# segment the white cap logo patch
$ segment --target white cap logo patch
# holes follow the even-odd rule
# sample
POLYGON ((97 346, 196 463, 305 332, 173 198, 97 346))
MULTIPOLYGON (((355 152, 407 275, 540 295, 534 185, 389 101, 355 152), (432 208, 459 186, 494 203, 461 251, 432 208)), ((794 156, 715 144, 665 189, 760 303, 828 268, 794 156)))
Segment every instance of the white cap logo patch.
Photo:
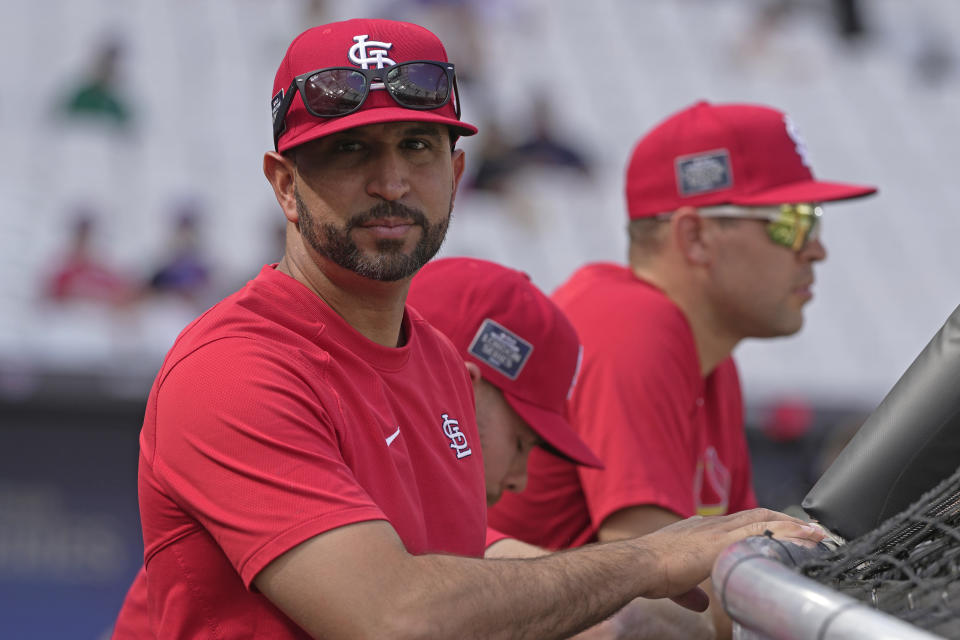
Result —
POLYGON ((533 351, 533 346, 501 325, 490 319, 485 319, 468 348, 470 354, 511 380, 516 380, 533 351))
POLYGON ((354 37, 356 44, 352 45, 349 51, 349 57, 350 61, 364 69, 369 69, 371 65, 375 65, 375 68, 382 69, 388 65, 396 65, 395 61, 387 57, 390 48, 392 48, 392 43, 388 43, 376 41, 367 42, 368 35, 359 35, 354 37))
POLYGON ((808 149, 804 141, 800 135, 799 130, 789 115, 785 114, 783 118, 787 134, 794 143, 796 152, 800 158, 803 165, 809 169, 812 169, 808 158, 808 149))

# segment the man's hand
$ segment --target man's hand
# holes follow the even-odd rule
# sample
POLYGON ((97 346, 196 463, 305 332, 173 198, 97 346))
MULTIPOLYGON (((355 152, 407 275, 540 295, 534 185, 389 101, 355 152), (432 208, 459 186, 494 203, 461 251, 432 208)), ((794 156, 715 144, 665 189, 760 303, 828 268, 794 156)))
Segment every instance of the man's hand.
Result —
POLYGON ((656 579, 651 582, 651 590, 641 595, 651 598, 668 597, 685 606, 697 610, 705 608, 703 591, 693 587, 708 577, 717 556, 728 546, 746 537, 763 535, 768 531, 779 539, 810 547, 824 538, 825 534, 822 528, 784 514, 760 508, 725 516, 694 516, 632 541, 650 554, 657 568, 656 579))

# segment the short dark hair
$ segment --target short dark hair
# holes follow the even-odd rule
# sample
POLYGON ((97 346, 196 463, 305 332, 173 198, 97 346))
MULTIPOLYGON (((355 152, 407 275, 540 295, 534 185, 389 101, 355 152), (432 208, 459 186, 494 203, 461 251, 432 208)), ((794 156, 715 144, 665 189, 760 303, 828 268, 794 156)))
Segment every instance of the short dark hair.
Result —
POLYGON ((637 258, 641 259, 647 256, 654 255, 662 249, 665 242, 663 229, 668 226, 669 220, 652 217, 629 220, 627 228, 630 244, 629 249, 631 260, 637 258))
MULTIPOLYGON (((651 217, 631 219, 628 224, 628 234, 630 242, 629 253, 631 261, 641 261, 650 256, 656 255, 663 247, 666 241, 663 229, 669 225, 669 218, 651 217)), ((745 221, 738 218, 727 218, 717 217, 708 219, 713 224, 726 227, 735 226, 745 221)))

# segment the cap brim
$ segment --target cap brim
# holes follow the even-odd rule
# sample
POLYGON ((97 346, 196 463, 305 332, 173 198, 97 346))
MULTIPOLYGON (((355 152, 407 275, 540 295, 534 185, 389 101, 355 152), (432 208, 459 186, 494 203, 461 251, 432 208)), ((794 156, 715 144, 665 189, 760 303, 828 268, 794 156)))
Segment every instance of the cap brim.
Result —
POLYGON ((449 126, 457 129, 457 134, 463 136, 475 135, 479 131, 475 126, 457 119, 448 117, 434 111, 417 110, 400 107, 380 107, 371 109, 365 109, 349 115, 331 119, 315 118, 316 123, 293 136, 281 136, 277 150, 282 152, 310 141, 349 129, 366 125, 406 121, 435 123, 449 126))
POLYGON ((599 469, 604 467, 602 462, 577 435, 567 421, 559 414, 549 411, 518 398, 505 391, 503 395, 508 403, 549 446, 543 447, 552 453, 558 454, 576 464, 599 469))
POLYGON ((877 187, 871 186, 819 181, 812 180, 787 184, 755 194, 740 196, 731 199, 731 204, 745 206, 764 206, 791 203, 826 202, 845 200, 867 196, 877 192, 877 187))

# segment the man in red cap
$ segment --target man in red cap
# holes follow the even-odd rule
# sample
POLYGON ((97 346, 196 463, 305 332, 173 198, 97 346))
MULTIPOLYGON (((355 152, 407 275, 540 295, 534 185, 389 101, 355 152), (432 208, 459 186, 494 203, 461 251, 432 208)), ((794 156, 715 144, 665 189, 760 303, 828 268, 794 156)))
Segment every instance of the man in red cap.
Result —
POLYGON ((488 261, 469 258, 445 258, 428 263, 413 279, 406 301, 453 342, 465 363, 473 384, 480 440, 484 459, 487 505, 495 504, 505 490, 520 492, 525 487, 527 456, 537 446, 576 465, 598 468, 603 466, 567 423, 566 401, 575 384, 582 352, 575 330, 559 308, 537 289, 526 274, 488 261))
MULTIPOLYGON (((706 606, 696 584, 706 576, 717 553, 733 541, 768 529, 778 535, 819 541, 818 529, 765 509, 734 517, 686 521, 662 534, 534 560, 485 560, 486 501, 472 390, 464 362, 451 343, 404 303, 411 277, 439 250, 465 163, 455 139, 477 130, 460 119, 454 71, 438 38, 417 25, 383 20, 352 20, 311 28, 293 41, 276 75, 273 102, 275 152, 264 155, 264 170, 288 223, 284 257, 184 329, 168 354, 150 392, 140 442, 139 497, 146 566, 131 594, 145 594, 150 631, 157 638, 238 637, 563 637, 601 620, 634 597, 674 597, 694 607, 706 606)), ((114 637, 133 637, 122 610, 114 637)))
MULTIPOLYGON (((552 297, 567 314, 584 344, 583 372, 571 400, 571 424, 606 466, 603 470, 582 469, 550 456, 532 454, 527 491, 502 501, 490 514, 490 524, 529 543, 556 549, 647 534, 685 517, 731 513, 756 506, 744 431, 741 391, 731 351, 743 338, 786 336, 801 329, 804 306, 812 298, 813 266, 827 255, 819 238, 821 203, 870 195, 876 188, 816 180, 811 173, 805 147, 788 115, 766 106, 699 102, 667 118, 636 143, 627 172, 626 190, 630 239, 629 265, 592 264, 579 269, 552 297)), ((729 622, 717 606, 718 636, 729 634, 729 622)))

